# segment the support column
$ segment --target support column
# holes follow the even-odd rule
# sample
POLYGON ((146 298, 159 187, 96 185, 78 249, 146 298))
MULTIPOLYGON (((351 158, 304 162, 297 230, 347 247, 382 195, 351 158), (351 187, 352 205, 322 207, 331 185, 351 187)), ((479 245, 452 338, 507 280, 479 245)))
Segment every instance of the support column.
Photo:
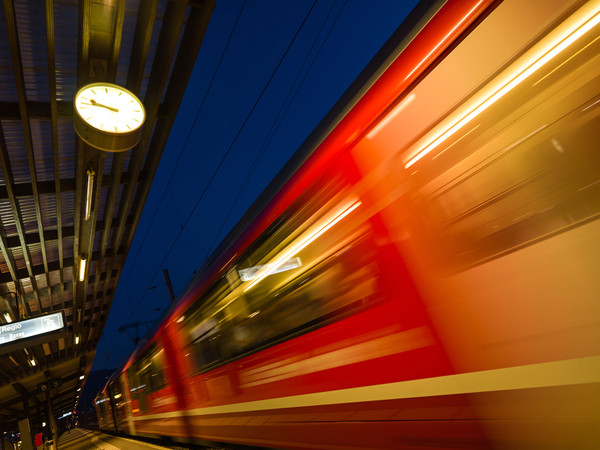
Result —
POLYGON ((33 450, 33 442, 34 442, 31 430, 29 415, 30 417, 29 400, 27 395, 23 395, 22 398, 24 410, 25 418, 19 421, 19 430, 21 437, 22 446, 21 447, 22 450, 33 450))
POLYGON ((21 450, 34 450, 29 419, 26 418, 19 421, 18 425, 19 427, 19 431, 21 439, 21 450))
POLYGON ((51 433, 54 444, 54 449, 57 450, 58 448, 58 435, 57 424, 53 409, 52 403, 49 391, 46 391, 45 395, 46 395, 47 406, 48 414, 48 425, 50 428, 51 433))
POLYGON ((0 419, 0 450, 5 450, 5 444, 4 439, 5 441, 4 435, 5 429, 4 424, 0 419))
POLYGON ((43 422, 43 412, 41 407, 40 404, 37 404, 37 410, 35 416, 35 422, 32 428, 34 439, 34 444, 35 442, 35 437, 39 432, 44 433, 44 427, 42 426, 43 422))

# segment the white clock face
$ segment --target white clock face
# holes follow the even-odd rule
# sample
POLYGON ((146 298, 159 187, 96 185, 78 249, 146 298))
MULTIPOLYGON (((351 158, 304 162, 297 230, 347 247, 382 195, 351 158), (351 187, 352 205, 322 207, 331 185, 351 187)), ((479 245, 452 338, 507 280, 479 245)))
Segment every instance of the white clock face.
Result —
POLYGON ((127 90, 111 83, 94 83, 83 88, 77 93, 74 104, 78 114, 86 123, 98 130, 114 134, 129 133, 141 127, 145 119, 145 110, 139 99, 133 94, 127 90))

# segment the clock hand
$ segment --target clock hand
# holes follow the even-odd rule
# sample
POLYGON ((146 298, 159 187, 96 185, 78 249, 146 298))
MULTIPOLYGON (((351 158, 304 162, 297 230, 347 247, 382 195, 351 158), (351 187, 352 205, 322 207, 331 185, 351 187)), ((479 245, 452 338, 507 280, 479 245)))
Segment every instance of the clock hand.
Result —
MULTIPOLYGON (((116 108, 102 104, 97 102, 93 99, 90 99, 90 101, 89 105, 95 106, 102 107, 114 112, 118 112, 120 111, 116 108)), ((84 103, 82 104, 86 104, 86 105, 88 104, 84 103)))

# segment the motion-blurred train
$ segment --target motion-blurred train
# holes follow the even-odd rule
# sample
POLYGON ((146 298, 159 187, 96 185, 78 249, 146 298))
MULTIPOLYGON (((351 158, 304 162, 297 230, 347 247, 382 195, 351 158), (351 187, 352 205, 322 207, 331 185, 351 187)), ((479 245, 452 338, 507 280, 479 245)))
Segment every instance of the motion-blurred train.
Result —
POLYGON ((216 251, 166 318, 112 378, 95 400, 101 428, 141 436, 166 436, 185 441, 216 441, 268 447, 337 449, 390 448, 600 449, 600 1, 553 0, 452 0, 421 3, 216 251))

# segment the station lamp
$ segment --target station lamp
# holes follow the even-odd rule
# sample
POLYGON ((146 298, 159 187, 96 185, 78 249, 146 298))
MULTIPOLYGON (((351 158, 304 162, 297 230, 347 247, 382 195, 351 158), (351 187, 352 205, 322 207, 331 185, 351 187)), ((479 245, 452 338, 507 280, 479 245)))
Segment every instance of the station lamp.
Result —
POLYGON ((87 259, 87 255, 83 254, 80 256, 79 281, 84 281, 86 272, 87 259))
POLYGON ((86 198, 85 207, 84 220, 89 220, 91 213, 92 205, 93 191, 95 172, 93 168, 89 168, 86 173, 87 173, 87 177, 86 198))

